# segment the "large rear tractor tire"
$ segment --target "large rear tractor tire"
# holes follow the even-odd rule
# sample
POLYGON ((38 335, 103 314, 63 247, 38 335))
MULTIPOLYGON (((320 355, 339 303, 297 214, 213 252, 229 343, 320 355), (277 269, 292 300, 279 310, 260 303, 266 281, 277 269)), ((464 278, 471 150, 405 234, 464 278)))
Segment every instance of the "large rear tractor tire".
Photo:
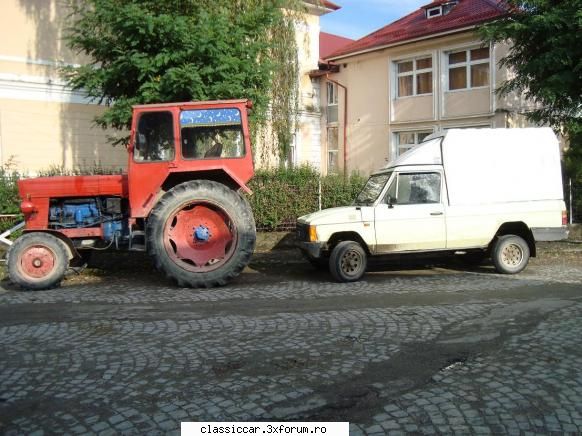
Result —
POLYGON ((29 290, 42 290, 54 288, 59 286, 64 276, 69 263, 68 252, 63 242, 52 234, 37 232, 39 233, 27 233, 18 238, 9 249, 8 256, 8 271, 10 280, 21 288, 29 290))
POLYGON ((205 180, 197 180, 179 184, 166 193, 159 201, 150 214, 147 225, 147 245, 149 254, 154 258, 156 267, 183 287, 206 288, 224 285, 237 276, 249 262, 254 249, 256 238, 255 223, 250 206, 246 200, 236 192, 217 182, 205 180))

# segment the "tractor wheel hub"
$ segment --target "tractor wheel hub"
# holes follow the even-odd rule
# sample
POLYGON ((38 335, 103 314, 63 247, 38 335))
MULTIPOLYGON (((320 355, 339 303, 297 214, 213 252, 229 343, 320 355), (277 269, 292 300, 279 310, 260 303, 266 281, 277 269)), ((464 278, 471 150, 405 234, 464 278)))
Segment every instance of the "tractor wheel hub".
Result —
POLYGON ((202 225, 200 225, 194 229, 194 238, 196 242, 207 242, 211 236, 209 230, 206 226, 202 225))

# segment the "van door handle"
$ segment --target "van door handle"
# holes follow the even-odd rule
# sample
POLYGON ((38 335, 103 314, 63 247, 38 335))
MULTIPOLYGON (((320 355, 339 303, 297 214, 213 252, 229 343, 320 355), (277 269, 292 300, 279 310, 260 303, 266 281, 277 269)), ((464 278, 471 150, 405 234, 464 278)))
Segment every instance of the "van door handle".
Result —
POLYGON ((432 216, 438 216, 443 215, 443 212, 433 212, 429 214, 432 216))

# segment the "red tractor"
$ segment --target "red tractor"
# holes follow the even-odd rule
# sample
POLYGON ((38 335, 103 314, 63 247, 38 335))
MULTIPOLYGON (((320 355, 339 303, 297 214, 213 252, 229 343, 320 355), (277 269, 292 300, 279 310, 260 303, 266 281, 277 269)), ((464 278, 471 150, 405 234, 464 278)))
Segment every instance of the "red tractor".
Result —
POLYGON ((247 112, 253 106, 249 100, 233 100, 134 106, 130 141, 128 173, 121 175, 49 177, 23 180, 19 182, 19 192, 22 199, 21 209, 25 217, 25 231, 10 247, 7 261, 10 278, 15 283, 26 289, 47 289, 59 285, 70 265, 80 264, 88 251, 112 248, 147 252, 153 257, 156 267, 183 287, 209 287, 223 285, 239 274, 248 263, 255 245, 256 231, 251 208, 239 191, 251 192, 246 185, 253 175, 253 169, 247 112))

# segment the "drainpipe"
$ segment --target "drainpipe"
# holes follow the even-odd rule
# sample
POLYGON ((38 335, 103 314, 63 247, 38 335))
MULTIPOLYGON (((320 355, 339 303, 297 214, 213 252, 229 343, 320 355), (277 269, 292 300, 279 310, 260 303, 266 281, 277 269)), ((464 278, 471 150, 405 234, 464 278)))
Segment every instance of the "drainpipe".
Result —
POLYGON ((330 82, 335 84, 343 89, 345 94, 344 101, 344 115, 343 138, 343 153, 344 173, 344 177, 347 177, 347 132, 348 110, 348 88, 337 81, 330 78, 328 73, 326 75, 326 80, 330 82))

